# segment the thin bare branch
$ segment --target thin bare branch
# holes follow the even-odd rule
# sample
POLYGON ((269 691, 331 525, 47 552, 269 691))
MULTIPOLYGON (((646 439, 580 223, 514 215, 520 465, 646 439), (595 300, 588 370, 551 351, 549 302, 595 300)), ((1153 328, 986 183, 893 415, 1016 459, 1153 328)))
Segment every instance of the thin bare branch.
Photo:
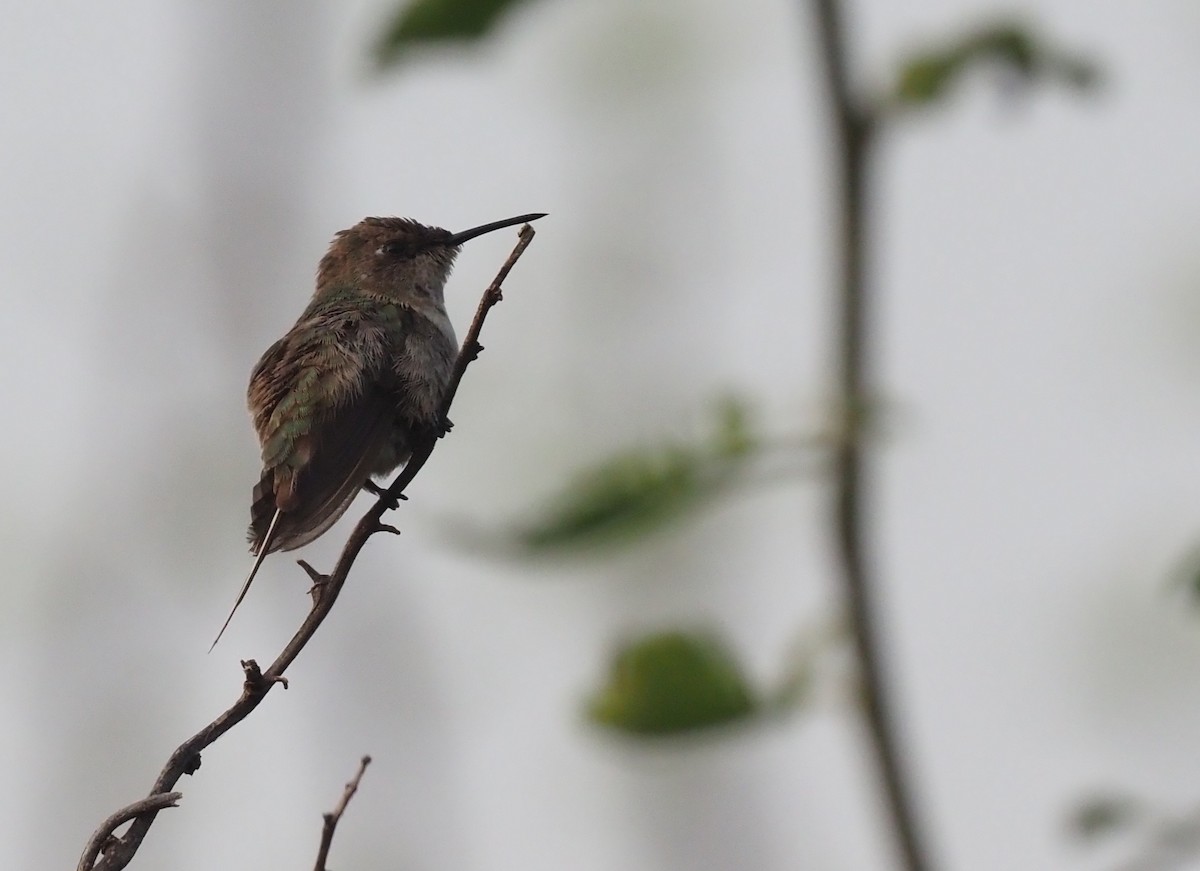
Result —
POLYGON ((150 796, 130 804, 114 813, 104 820, 88 841, 78 866, 79 871, 87 871, 93 867, 101 853, 112 846, 115 830, 125 823, 149 812, 177 806, 183 795, 177 791, 150 796))
POLYGON ((360 765, 357 772, 351 781, 346 784, 341 798, 334 810, 323 815, 323 824, 322 835, 315 866, 315 871, 326 871, 326 862, 336 828, 350 801, 356 793, 367 766, 372 762, 371 757, 364 755, 360 761, 360 765))
MULTIPOLYGON (((199 770, 201 752, 251 713, 278 682, 288 687, 284 673, 304 648, 331 610, 361 549, 372 535, 381 530, 381 518, 384 512, 397 504, 407 486, 427 461, 438 440, 432 435, 417 442, 404 469, 355 527, 348 539, 333 571, 326 577, 305 564, 301 565, 315 582, 312 606, 300 628, 268 668, 262 672, 254 660, 243 661, 244 680, 242 694, 232 706, 173 751, 145 800, 153 804, 137 812, 128 831, 123 837, 102 839, 103 856, 99 857, 100 849, 94 850, 90 841, 78 867, 79 871, 117 871, 126 867, 139 848, 160 809, 161 796, 169 793, 181 777, 199 770)), ((501 285, 536 233, 530 225, 524 225, 520 230, 518 243, 483 296, 459 353, 440 411, 444 420, 467 366, 479 353, 478 337, 487 313, 501 298, 501 285)))

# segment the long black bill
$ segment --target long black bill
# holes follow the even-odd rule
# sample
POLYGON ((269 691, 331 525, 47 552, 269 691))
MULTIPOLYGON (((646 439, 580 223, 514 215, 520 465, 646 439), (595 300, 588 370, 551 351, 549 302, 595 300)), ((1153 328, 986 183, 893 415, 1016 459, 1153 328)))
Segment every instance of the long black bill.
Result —
POLYGON ((452 246, 460 245, 464 242, 490 232, 508 227, 533 221, 547 215, 549 213, 536 213, 523 215, 490 223, 453 234, 446 240, 445 244, 452 246))

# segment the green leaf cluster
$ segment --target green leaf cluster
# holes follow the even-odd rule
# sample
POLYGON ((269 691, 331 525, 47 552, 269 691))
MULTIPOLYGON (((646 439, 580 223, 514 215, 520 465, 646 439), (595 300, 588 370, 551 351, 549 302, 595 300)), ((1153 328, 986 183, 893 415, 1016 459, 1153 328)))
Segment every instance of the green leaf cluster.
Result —
POLYGON ((589 703, 589 716, 597 723, 623 732, 641 736, 660 736, 673 735, 737 722, 753 715, 758 707, 755 692, 744 677, 736 658, 720 639, 712 635, 696 632, 671 631, 647 636, 624 646, 613 657, 606 682, 589 703))
POLYGON ((893 104, 903 106, 928 105, 940 99, 970 70, 984 64, 997 64, 1012 73, 1023 83, 1030 84, 1043 80, 1060 82, 1080 90, 1094 85, 1098 75, 1095 66, 1086 58, 1051 46, 1039 38, 1027 27, 1013 23, 997 23, 980 29, 944 47, 921 52, 903 64, 891 100, 893 104))
POLYGON ((375 48, 375 60, 379 67, 387 67, 396 63, 410 47, 427 43, 476 41, 490 33, 506 12, 524 0, 416 0, 400 7, 386 26, 375 48))
POLYGON ((750 428, 745 407, 733 400, 725 400, 718 409, 715 430, 705 442, 696 445, 672 444, 621 453, 578 475, 537 519, 515 533, 516 542, 527 552, 559 551, 632 541, 658 531, 704 505, 735 481, 745 459, 753 453, 757 444, 750 428))

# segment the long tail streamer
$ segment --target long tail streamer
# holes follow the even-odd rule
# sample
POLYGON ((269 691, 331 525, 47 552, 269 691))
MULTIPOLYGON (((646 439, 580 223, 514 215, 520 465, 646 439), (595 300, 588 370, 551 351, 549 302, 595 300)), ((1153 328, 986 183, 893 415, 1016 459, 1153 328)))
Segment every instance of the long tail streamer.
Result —
POLYGON ((270 524, 249 574, 242 587, 234 605, 208 652, 211 653, 229 625, 234 615, 244 599, 259 569, 270 550, 276 528, 283 512, 277 508, 270 524))

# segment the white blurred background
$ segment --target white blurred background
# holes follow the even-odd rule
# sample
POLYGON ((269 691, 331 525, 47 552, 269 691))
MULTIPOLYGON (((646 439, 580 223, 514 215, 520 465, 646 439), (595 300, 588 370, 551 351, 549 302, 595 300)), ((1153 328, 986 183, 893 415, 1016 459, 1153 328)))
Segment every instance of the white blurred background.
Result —
MULTIPOLYGON (((307 611, 307 580, 288 558, 273 557, 216 653, 204 654, 249 564, 243 537, 259 453, 242 402, 251 364, 299 315, 331 234, 370 214, 397 214, 455 229, 527 211, 549 211, 492 317, 454 408, 455 425, 395 518, 405 535, 370 542, 331 618, 262 707, 206 754, 178 809, 161 813, 133 868, 310 868, 321 824, 363 752, 376 758, 336 837, 330 867, 550 871, 887 868, 890 844, 853 710, 833 700, 772 725, 661 746, 628 744, 585 723, 580 709, 618 639, 642 628, 713 625, 731 637, 759 680, 775 680, 796 632, 830 614, 837 600, 818 482, 755 492, 614 560, 526 565, 463 553, 445 535, 448 516, 500 526, 522 517, 572 471, 625 445, 692 434, 722 391, 752 396, 769 431, 810 428, 829 399, 830 168, 811 22, 802 2, 529 2, 482 48, 420 54, 389 75, 370 75, 366 51, 392 6, 383 0, 6 4, 0 47, 4 134, 0 174, 0 390, 6 470, 0 503, 6 602, 0 614, 0 838, 9 868, 72 868, 91 830, 113 810, 144 795, 171 750, 238 697, 241 658, 271 659, 307 611)), ((1168 585, 1200 534, 1200 13, 1190 1, 1038 0, 1015 8, 1051 40, 1090 53, 1106 71, 1103 91, 1085 98, 1052 87, 1009 100, 984 75, 895 129, 877 162, 877 362, 892 411, 879 457, 874 555, 910 765, 940 867, 992 871, 1104 867, 1108 854, 1070 841, 1063 818, 1097 787, 1124 787, 1176 809, 1200 801, 1200 620, 1168 585)), ((848 13, 863 86, 884 82, 908 50, 1013 10, 988 1, 856 2, 848 13)), ((514 238, 498 232, 466 247, 447 295, 459 331, 514 238)), ((327 569, 349 528, 345 522, 303 555, 327 569)))

